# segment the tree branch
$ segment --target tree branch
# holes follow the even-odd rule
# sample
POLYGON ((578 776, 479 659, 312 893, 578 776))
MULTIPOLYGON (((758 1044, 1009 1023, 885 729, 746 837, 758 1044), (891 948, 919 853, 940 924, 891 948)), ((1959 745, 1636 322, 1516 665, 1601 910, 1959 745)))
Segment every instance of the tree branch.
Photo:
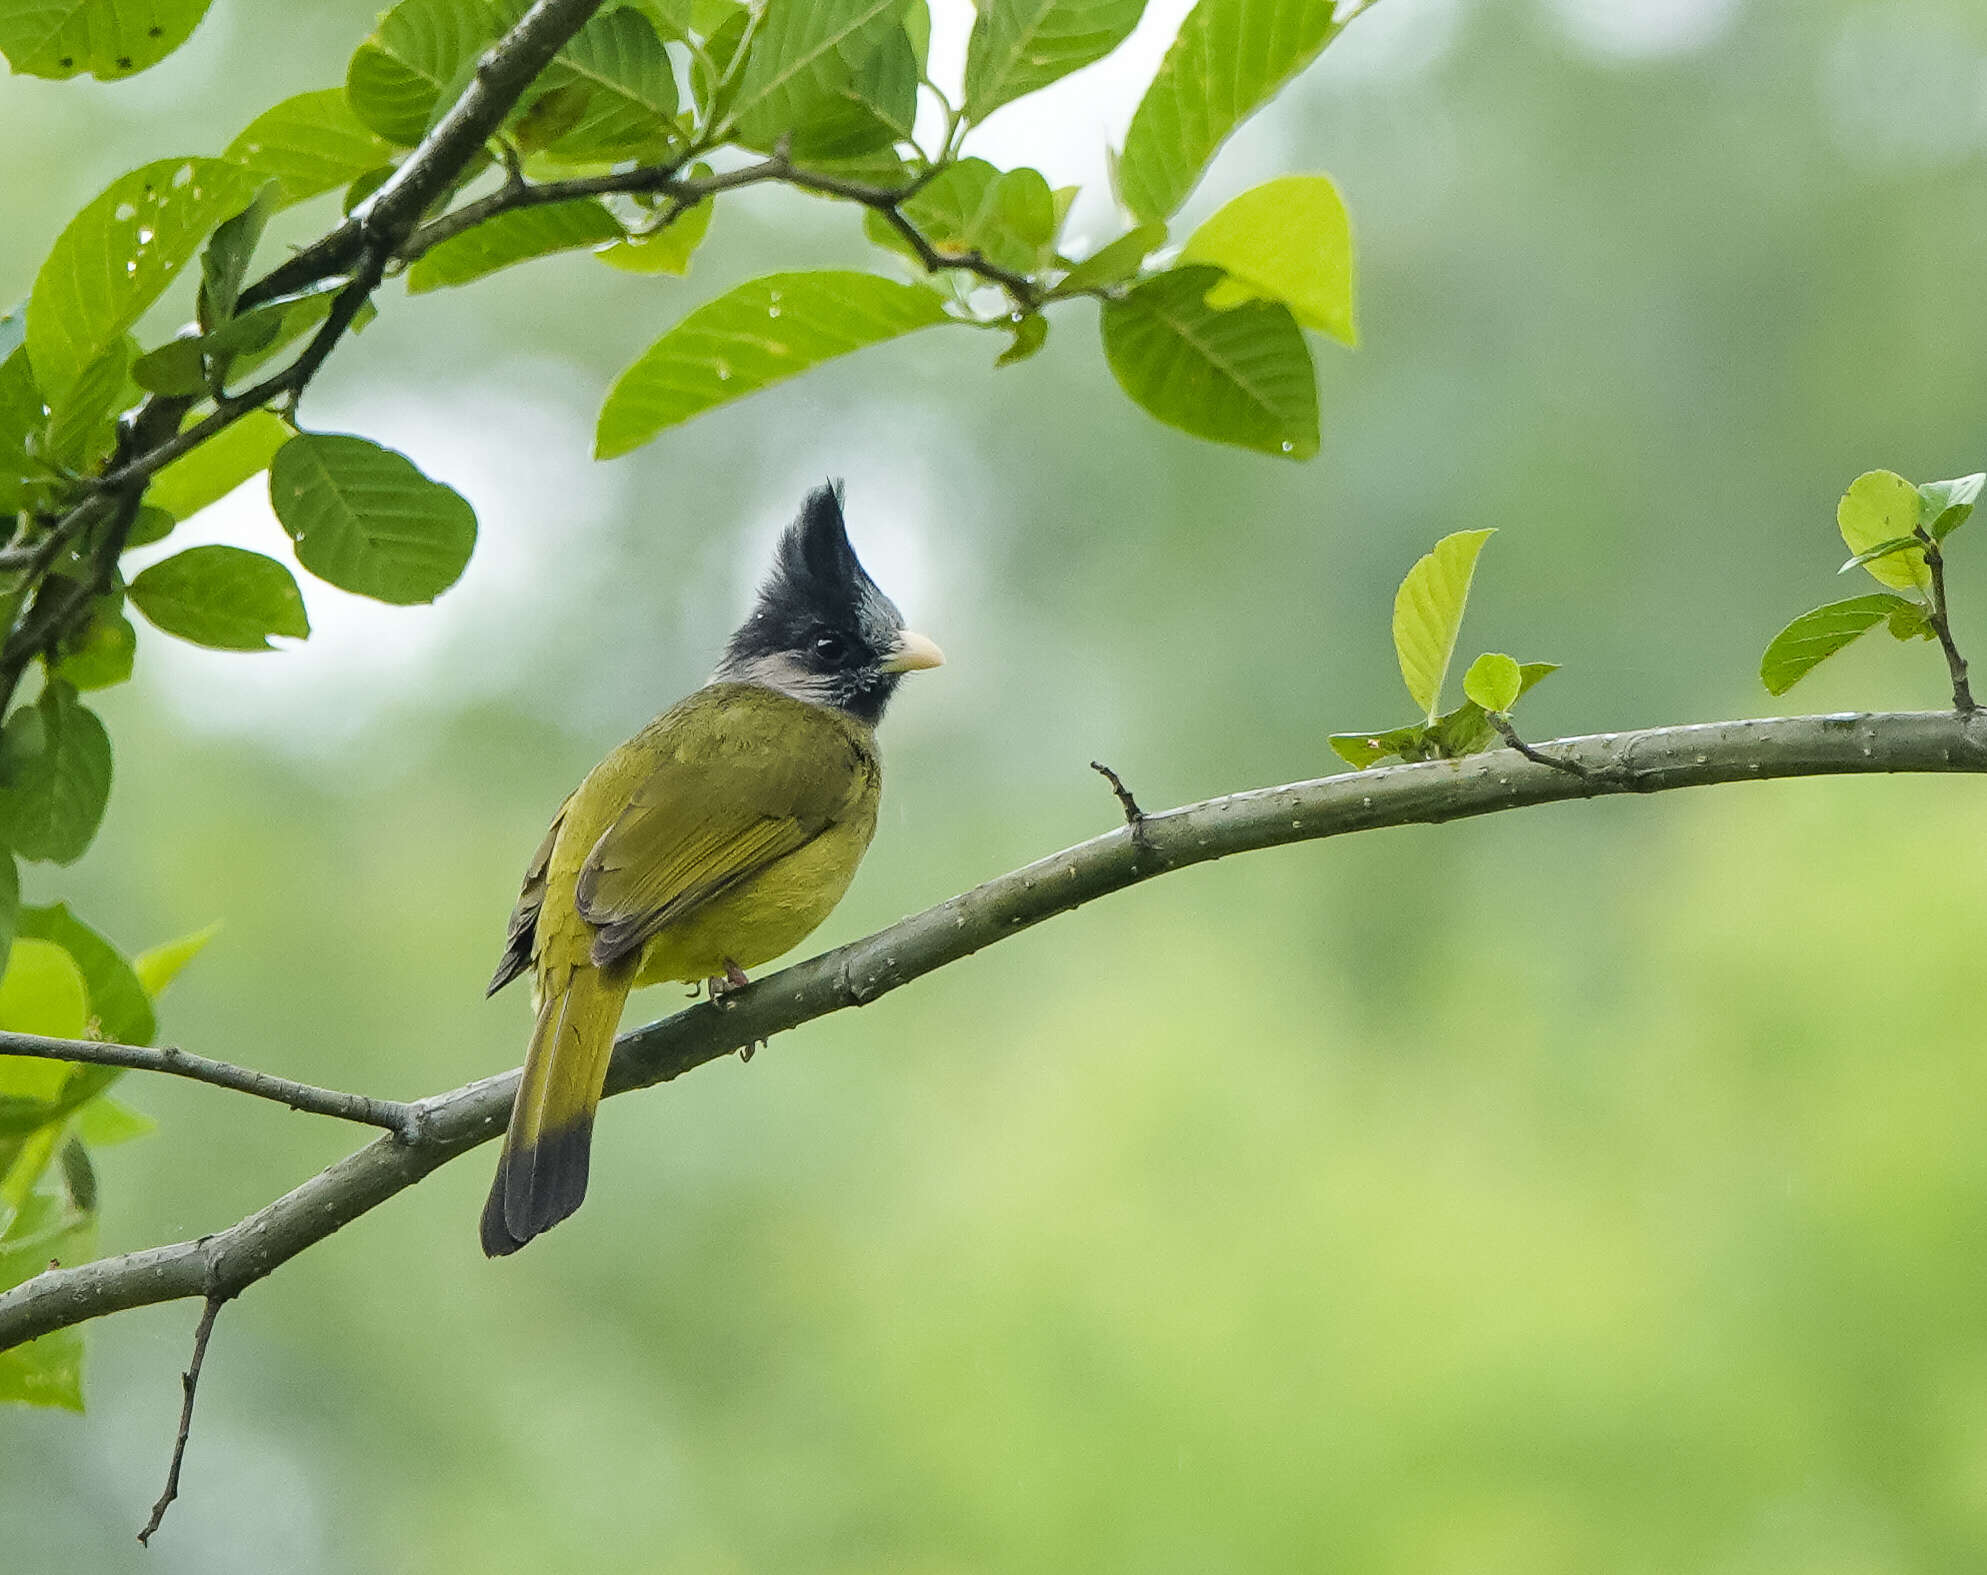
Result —
POLYGON ((410 1142, 419 1136, 415 1108, 410 1104, 322 1088, 183 1051, 175 1047, 145 1047, 112 1042, 55 1038, 0 1031, 0 1056, 23 1056, 163 1073, 256 1096, 296 1110, 383 1128, 410 1142))
MULTIPOLYGON (((1049 918, 1165 872, 1247 851, 1406 824, 1437 823, 1574 799, 1745 781, 1845 774, 1987 772, 1987 715, 1939 712, 1835 715, 1723 722, 1571 738, 1552 742, 1553 762, 1541 765, 1510 750, 1324 778, 1227 796, 1141 818, 1139 839, 1126 825, 1000 877, 868 937, 775 973, 713 1005, 704 1002, 619 1039, 606 1086, 610 1095, 647 1087, 828 1013, 862 1004, 1049 918)), ((238 1223, 211 1235, 43 1273, 0 1295, 0 1349, 123 1309, 187 1297, 227 1298, 505 1127, 516 1083, 515 1071, 420 1101, 412 1107, 412 1140, 389 1136, 353 1153, 238 1223)))

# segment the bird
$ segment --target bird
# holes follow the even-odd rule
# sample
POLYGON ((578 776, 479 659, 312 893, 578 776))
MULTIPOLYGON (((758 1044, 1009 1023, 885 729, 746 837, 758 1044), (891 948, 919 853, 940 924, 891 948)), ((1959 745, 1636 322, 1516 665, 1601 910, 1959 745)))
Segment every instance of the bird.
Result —
POLYGON ((530 971, 535 1017, 499 1163, 481 1222, 481 1247, 492 1258, 514 1252, 576 1211, 586 1195, 593 1122, 625 1000, 635 986, 674 981, 707 986, 714 999, 750 981, 748 971, 794 948, 829 915, 849 886, 877 825, 881 777, 875 730, 904 673, 941 666, 940 647, 914 630, 863 568, 848 537, 839 480, 811 490, 781 537, 750 614, 731 636, 710 679, 604 758, 562 804, 526 872, 489 995, 530 971))

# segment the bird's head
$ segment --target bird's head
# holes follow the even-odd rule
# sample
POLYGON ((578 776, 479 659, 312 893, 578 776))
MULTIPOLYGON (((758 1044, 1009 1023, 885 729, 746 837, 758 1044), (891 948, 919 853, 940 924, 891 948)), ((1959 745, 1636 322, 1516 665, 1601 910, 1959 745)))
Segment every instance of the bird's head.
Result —
POLYGON ((907 629, 899 609, 870 579, 849 543, 842 515, 840 482, 831 482, 808 493, 797 519, 781 536, 770 575, 761 586, 753 611, 731 638, 712 680, 761 684, 809 703, 834 707, 866 723, 876 724, 904 672, 940 666, 944 657, 931 639, 907 629))

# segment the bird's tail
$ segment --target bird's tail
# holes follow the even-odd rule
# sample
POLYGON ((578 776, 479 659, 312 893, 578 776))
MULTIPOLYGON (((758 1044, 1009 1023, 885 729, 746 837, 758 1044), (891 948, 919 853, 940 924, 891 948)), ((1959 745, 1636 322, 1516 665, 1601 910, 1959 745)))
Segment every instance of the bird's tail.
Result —
POLYGON ((481 1243, 487 1256, 509 1254, 576 1211, 587 1188, 591 1131, 620 1017, 634 972, 626 964, 605 969, 583 964, 555 971, 541 980, 537 1014, 501 1158, 481 1222, 481 1243))

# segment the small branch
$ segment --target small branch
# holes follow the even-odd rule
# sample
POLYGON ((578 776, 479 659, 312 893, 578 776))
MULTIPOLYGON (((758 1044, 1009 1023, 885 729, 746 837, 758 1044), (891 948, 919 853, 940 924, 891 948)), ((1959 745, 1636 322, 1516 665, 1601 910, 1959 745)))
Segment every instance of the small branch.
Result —
POLYGON ((183 1400, 179 1423, 164 1490, 154 1505, 147 1523, 136 1538, 142 1545, 149 1546, 149 1541, 159 1528, 169 1507, 177 1496, 184 1456, 190 1433, 199 1377, 216 1320, 225 1298, 211 1295, 207 1300, 196 1329, 190 1365, 182 1375, 183 1400))
MULTIPOLYGON (((1987 773, 1987 718, 1941 713, 1847 714, 1721 722, 1556 740, 1547 765, 1497 752, 1340 775, 1235 794, 1142 818, 1151 856, 1116 829, 993 880, 856 942, 770 974, 717 1008, 703 1003, 620 1037, 610 1065, 606 1090, 612 1096, 653 1085, 819 1017, 867 1002, 1064 912, 1177 869, 1239 853, 1398 825, 1433 824, 1576 799, 1783 778, 1886 773, 1987 773)), ((348 1156, 232 1226, 197 1238, 44 1272, 0 1294, 0 1350, 111 1313, 179 1298, 232 1296, 422 1178, 505 1130, 518 1077, 514 1070, 416 1103, 419 1143, 385 1137, 348 1156)))
POLYGON ((1951 680, 1954 709, 1963 715, 1972 713, 1977 707, 1970 689, 1967 664, 1958 649, 1951 631, 1941 546, 1920 526, 1914 532, 1923 544, 1923 555, 1932 581, 1928 619, 1945 655, 1951 680))
POLYGON ((1128 788, 1115 770, 1101 762, 1093 760, 1090 764, 1092 770, 1098 772, 1106 779, 1124 814, 1131 841, 1142 851, 1149 851, 1147 832, 1147 817, 1128 788))
POLYGON ((110 1042, 53 1038, 0 1031, 0 1055, 31 1057, 147 1071, 176 1076, 283 1104, 290 1109, 387 1129, 409 1143, 419 1139, 416 1108, 410 1104, 317 1087, 169 1047, 143 1047, 110 1042))
POLYGON ((1584 779, 1590 776, 1588 769, 1575 761, 1549 756, 1527 744, 1516 732, 1508 716, 1488 711, 1485 718, 1509 748, 1516 751, 1528 761, 1584 779))

